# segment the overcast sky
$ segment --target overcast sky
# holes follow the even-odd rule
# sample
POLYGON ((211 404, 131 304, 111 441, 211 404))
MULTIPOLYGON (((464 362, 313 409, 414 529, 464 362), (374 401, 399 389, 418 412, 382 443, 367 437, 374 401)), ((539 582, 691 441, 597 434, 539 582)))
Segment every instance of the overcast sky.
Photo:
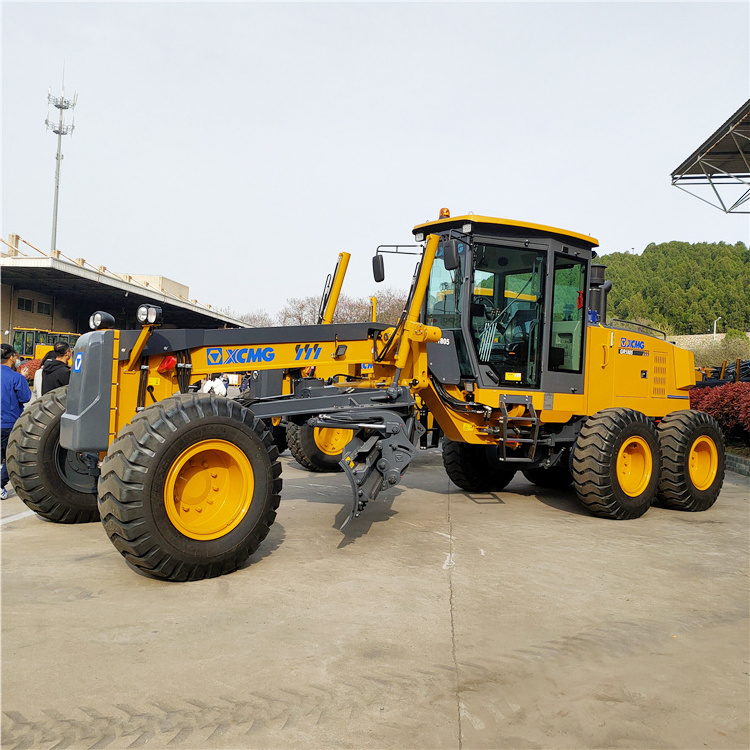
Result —
MULTIPOLYGON (((302 3, 2 3, 2 234, 16 233, 47 252, 50 246, 57 136, 45 131, 47 87, 59 96, 64 63, 66 97, 78 92, 74 135, 64 138, 57 245, 62 252, 123 273, 165 275, 189 286, 192 298, 241 313, 263 309, 274 314, 289 296, 317 295, 340 250, 354 255, 344 291, 354 296, 373 293, 370 258, 379 243, 410 243, 412 225, 437 217, 440 208, 549 224, 595 236, 606 254, 669 240, 748 242, 748 216, 728 216, 670 185, 670 173, 749 97, 749 3, 302 3)), ((413 267, 390 264, 387 284, 405 288, 413 267)))

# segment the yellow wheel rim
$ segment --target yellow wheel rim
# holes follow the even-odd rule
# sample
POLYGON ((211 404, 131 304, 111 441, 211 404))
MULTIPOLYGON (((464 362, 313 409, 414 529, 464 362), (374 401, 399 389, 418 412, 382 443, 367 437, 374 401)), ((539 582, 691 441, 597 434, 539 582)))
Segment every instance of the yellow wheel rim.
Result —
POLYGON ((716 477, 718 469, 718 453, 715 443, 710 437, 704 435, 698 437, 691 447, 688 458, 688 464, 690 479, 697 490, 702 491, 707 490, 712 484, 716 477))
POLYGON ((253 469, 247 456, 235 445, 223 440, 206 440, 194 444, 179 455, 169 471, 164 488, 164 499, 168 517, 178 531, 189 538, 200 540, 209 540, 222 537, 238 526, 249 509, 254 489, 253 469))
POLYGON ((653 470, 653 458, 651 450, 647 442, 642 437, 634 436, 628 438, 619 450, 616 469, 620 487, 625 494, 631 497, 636 497, 642 494, 648 486, 653 470))
POLYGON ((314 428, 314 438, 316 446, 324 453, 331 456, 336 456, 340 454, 353 437, 353 431, 339 428, 314 428))

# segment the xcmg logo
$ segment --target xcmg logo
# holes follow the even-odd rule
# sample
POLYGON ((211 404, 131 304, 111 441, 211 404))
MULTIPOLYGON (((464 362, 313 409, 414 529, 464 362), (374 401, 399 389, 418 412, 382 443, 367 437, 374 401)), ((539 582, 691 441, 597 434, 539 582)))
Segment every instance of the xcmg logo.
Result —
POLYGON ((228 349, 217 347, 207 348, 207 361, 209 365, 244 364, 267 362, 273 361, 275 355, 275 350, 271 347, 256 347, 250 348, 228 349))
POLYGON ((636 340, 633 340, 622 337, 620 344, 621 347, 630 349, 643 350, 645 347, 645 342, 636 340))
POLYGON ((321 352, 321 346, 318 344, 307 344, 303 345, 296 345, 295 350, 296 354, 295 361, 300 361, 317 360, 321 352))

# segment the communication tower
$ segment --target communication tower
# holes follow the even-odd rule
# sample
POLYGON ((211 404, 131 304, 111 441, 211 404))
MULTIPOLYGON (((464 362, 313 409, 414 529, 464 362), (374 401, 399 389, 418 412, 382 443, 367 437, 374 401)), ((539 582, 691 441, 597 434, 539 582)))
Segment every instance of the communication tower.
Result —
POLYGON ((64 115, 66 110, 73 110, 77 103, 77 93, 70 99, 65 98, 64 83, 64 78, 60 97, 53 96, 48 88, 48 104, 59 110, 58 122, 51 121, 48 113, 45 122, 47 129, 58 135, 56 162, 53 220, 51 242, 51 252, 56 251, 56 242, 60 172, 61 162, 63 158, 62 149, 62 136, 72 134, 75 127, 74 118, 70 125, 66 124, 64 115))

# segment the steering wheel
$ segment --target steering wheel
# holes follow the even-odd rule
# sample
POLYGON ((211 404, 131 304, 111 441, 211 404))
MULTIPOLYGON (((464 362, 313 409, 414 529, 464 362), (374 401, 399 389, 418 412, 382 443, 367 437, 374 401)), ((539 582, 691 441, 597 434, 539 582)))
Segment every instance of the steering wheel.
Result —
POLYGON ((497 312, 492 303, 491 299, 482 295, 473 295, 473 304, 481 306, 484 310, 485 317, 488 319, 492 319, 496 316, 497 312))

